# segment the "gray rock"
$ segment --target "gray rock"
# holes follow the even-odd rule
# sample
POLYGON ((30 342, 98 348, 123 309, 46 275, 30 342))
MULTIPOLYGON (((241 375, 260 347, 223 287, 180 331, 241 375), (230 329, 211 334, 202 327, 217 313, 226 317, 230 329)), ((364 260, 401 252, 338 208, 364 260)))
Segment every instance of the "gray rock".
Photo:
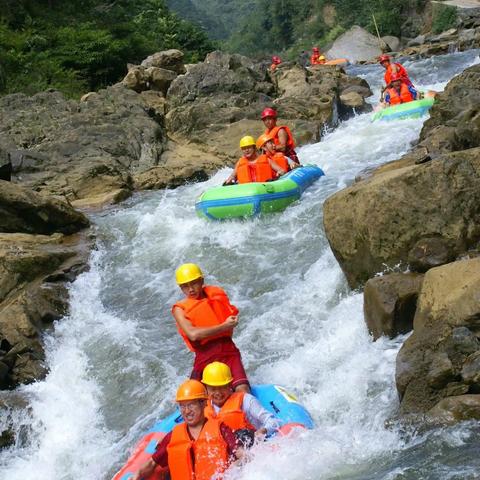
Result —
POLYGON ((434 356, 431 363, 430 368, 427 374, 427 380, 429 385, 433 388, 438 389, 443 388, 451 382, 455 377, 453 366, 446 352, 441 352, 434 356))
POLYGON ((433 238, 424 238, 416 242, 408 254, 408 261, 410 268, 414 271, 423 273, 432 268, 448 263, 454 259, 449 242, 440 237, 435 237, 433 238))
POLYGON ((462 379, 467 383, 475 387, 478 394, 480 389, 480 351, 476 351, 467 358, 463 366, 461 373, 462 379))
POLYGON ((418 36, 411 40, 407 43, 407 46, 412 47, 422 45, 424 44, 426 39, 425 35, 418 35, 418 36))
POLYGON ((480 420, 480 395, 461 395, 443 399, 436 404, 432 409, 428 411, 427 417, 430 424, 445 425, 452 425, 458 422, 470 420, 480 420))
POLYGON ((377 57, 382 54, 382 49, 380 44, 378 38, 368 32, 359 26, 354 26, 335 40, 331 48, 326 53, 327 57, 332 58, 347 58, 351 63, 373 60, 377 57))
POLYGON ((392 273, 383 276, 375 277, 367 281, 364 290, 364 317, 370 332, 375 340, 383 335, 392 338, 399 334, 403 334, 412 330, 418 295, 420 291, 423 279, 422 275, 411 273, 392 273))
POLYGON ((395 52, 399 51, 401 43, 399 38, 394 36, 385 36, 381 38, 388 46, 390 49, 390 51, 395 52))
POLYGON ((178 74, 182 74, 185 73, 185 66, 183 62, 184 56, 183 52, 179 50, 173 49, 164 51, 158 52, 151 55, 141 62, 141 66, 147 68, 152 67, 156 67, 174 71, 178 74))

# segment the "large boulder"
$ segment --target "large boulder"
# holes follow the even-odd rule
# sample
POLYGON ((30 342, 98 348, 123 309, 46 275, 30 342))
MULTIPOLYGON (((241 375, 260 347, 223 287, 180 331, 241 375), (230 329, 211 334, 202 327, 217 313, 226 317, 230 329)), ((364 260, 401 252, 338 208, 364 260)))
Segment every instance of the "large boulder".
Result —
POLYGON ((68 312, 68 291, 65 283, 71 281, 80 273, 85 270, 89 255, 89 243, 83 234, 67 237, 61 234, 49 236, 12 233, 2 233, 0 239, 0 389, 10 389, 20 384, 29 383, 41 379, 46 374, 42 338, 45 329, 51 326, 52 322, 61 318, 68 312))
POLYGON ((382 47, 384 46, 384 42, 380 42, 379 39, 362 28, 358 26, 354 26, 335 40, 332 46, 326 53, 328 58, 345 58, 354 63, 364 61, 371 61, 383 53, 382 47))
POLYGON ((403 345, 397 357, 396 380, 401 400, 401 413, 426 413, 437 404, 437 412, 429 412, 434 415, 440 415, 445 409, 452 412, 451 418, 465 419, 471 411, 472 418, 478 418, 480 365, 478 358, 480 351, 480 342, 478 335, 480 328, 480 257, 455 262, 429 270, 426 274, 422 287, 415 316, 413 333, 403 345), (465 394, 474 395, 473 399, 465 396, 465 394), (448 405, 442 400, 449 398, 448 405))
MULTIPOLYGON (((401 265, 407 267, 410 252, 421 238, 441 238, 454 258, 477 244, 480 237, 480 147, 467 150, 443 155, 435 161, 382 172, 359 182, 327 199, 324 205, 324 222, 326 234, 335 255, 352 287, 357 287, 378 272, 401 265)), ((413 251, 411 257, 416 257, 413 251)))
POLYGON ((375 277, 367 281, 364 290, 364 317, 370 332, 375 340, 384 335, 393 338, 399 334, 403 334, 412 330, 418 295, 423 281, 423 275, 412 273, 393 273, 382 276, 375 277))
POLYGON ((64 201, 59 199, 45 196, 32 191, 22 186, 0 180, 0 232, 17 232, 47 234, 55 232, 60 232, 68 234, 76 232, 88 226, 89 222, 87 218, 64 201))
POLYGON ((159 123, 142 96, 118 84, 101 91, 80 103, 67 99, 58 92, 44 92, 31 97, 21 94, 4 96, 0 100, 0 147, 9 152, 14 169, 14 179, 31 188, 75 200, 115 191, 129 192, 133 189, 132 173, 144 170, 158 164, 166 142, 164 127, 159 123))
POLYGON ((141 66, 147 68, 154 67, 169 70, 174 72, 177 74, 182 74, 186 72, 184 61, 184 54, 180 50, 174 49, 158 52, 151 55, 141 62, 141 66))

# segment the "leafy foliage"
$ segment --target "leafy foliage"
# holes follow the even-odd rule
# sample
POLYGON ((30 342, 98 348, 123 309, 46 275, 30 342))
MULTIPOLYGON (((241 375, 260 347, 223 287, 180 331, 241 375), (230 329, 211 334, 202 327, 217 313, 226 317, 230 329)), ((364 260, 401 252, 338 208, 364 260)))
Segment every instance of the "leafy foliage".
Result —
POLYGON ((432 32, 437 34, 447 30, 456 26, 457 18, 457 8, 447 5, 443 5, 439 4, 433 11, 432 28, 432 32))
POLYGON ((216 47, 201 28, 181 19, 169 11, 164 0, 68 0, 0 0, 0 73, 0 92, 9 93, 21 91, 30 94, 50 88, 56 88, 71 96, 77 96, 89 89, 96 89, 119 80, 125 73, 127 63, 139 62, 148 55, 157 51, 173 48, 184 50, 187 61, 197 61, 216 47))

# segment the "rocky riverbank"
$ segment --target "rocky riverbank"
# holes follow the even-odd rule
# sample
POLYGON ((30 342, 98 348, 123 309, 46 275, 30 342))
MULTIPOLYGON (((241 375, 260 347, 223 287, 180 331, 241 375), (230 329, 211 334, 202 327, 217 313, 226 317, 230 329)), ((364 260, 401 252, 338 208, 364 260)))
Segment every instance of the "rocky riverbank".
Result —
POLYGON ((431 422, 450 422, 467 418, 480 418, 480 300, 478 293, 480 222, 480 69, 478 65, 468 69, 449 83, 444 93, 439 95, 421 132, 419 143, 401 159, 384 165, 360 178, 356 183, 326 200, 324 208, 324 221, 326 233, 333 251, 353 288, 365 287, 365 317, 372 334, 377 337, 383 334, 393 336, 413 330, 412 334, 403 346, 397 358, 397 381, 402 413, 427 414, 431 422), (377 278, 378 273, 386 270, 412 273, 391 273, 377 278))

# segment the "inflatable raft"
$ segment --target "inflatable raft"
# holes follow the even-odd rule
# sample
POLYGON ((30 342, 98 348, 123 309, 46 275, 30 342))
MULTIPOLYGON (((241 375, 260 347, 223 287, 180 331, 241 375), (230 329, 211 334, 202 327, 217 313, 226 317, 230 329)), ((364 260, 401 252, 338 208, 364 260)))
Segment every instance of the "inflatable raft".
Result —
MULTIPOLYGON (((287 435, 291 429, 297 427, 311 429, 314 427, 314 423, 308 411, 297 401, 296 397, 288 392, 282 387, 276 385, 269 384, 252 387, 252 394, 259 400, 263 407, 272 413, 279 421, 282 426, 280 432, 287 435)), ((150 457, 155 451, 157 445, 174 427, 174 426, 183 422, 180 412, 178 408, 174 413, 162 420, 156 423, 142 438, 137 445, 134 451, 123 468, 114 475, 113 480, 129 480, 150 457)), ((143 480, 156 480, 158 477, 158 472, 154 472, 151 476, 143 480)))
POLYGON ((384 108, 378 111, 373 114, 372 121, 381 120, 395 120, 409 118, 419 118, 426 114, 434 102, 434 98, 425 98, 423 99, 384 108))
POLYGON ((216 220, 244 217, 251 217, 263 213, 281 212, 290 204, 299 199, 305 189, 325 174, 319 167, 312 165, 307 165, 294 169, 275 181, 263 183, 257 182, 226 186, 213 187, 204 192, 199 198, 195 206, 197 214, 201 217, 216 220))

